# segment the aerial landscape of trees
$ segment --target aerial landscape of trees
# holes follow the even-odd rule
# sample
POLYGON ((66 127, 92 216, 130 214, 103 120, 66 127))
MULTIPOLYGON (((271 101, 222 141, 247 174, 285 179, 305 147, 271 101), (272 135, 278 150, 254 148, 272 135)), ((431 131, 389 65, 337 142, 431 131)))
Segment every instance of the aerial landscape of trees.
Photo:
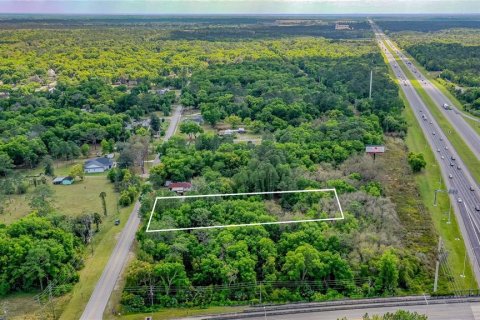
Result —
MULTIPOLYGON (((352 22, 352 29, 336 30, 333 21, 301 21, 290 27, 279 20, 259 23, 251 19, 198 21, 186 27, 169 21, 145 23, 133 19, 125 25, 108 25, 100 17, 97 27, 66 25, 59 29, 53 21, 47 27, 28 27, 34 20, 17 29, 11 21, 0 22, 0 58, 0 183, 12 194, 26 194, 34 213, 7 225, 0 225, 0 274, 0 296, 14 292, 42 290, 51 281, 67 279, 66 292, 78 278, 77 271, 83 267, 82 255, 105 219, 116 214, 107 209, 106 201, 114 197, 98 191, 93 196, 100 209, 70 217, 67 209, 54 207, 51 200, 54 196, 45 177, 38 175, 38 169, 48 177, 55 176, 56 164, 94 155, 116 152, 116 167, 95 179, 106 179, 118 194, 118 205, 126 208, 140 199, 142 226, 137 235, 136 255, 127 269, 120 303, 127 312, 151 311, 164 307, 224 305, 255 303, 260 299, 270 302, 307 301, 423 293, 431 286, 435 241, 419 243, 407 238, 394 201, 389 197, 371 157, 364 155, 365 146, 385 144, 389 138, 401 141, 407 134, 407 123, 403 114, 404 105, 366 21, 352 22), (167 182, 191 182, 194 188, 187 194, 208 194, 336 188, 346 215, 343 221, 306 223, 163 233, 144 232, 156 196, 175 195, 165 188, 167 182), (205 123, 182 118, 174 136, 167 141, 159 139, 165 129, 164 122, 179 103, 188 115, 197 114, 205 123), (244 139, 221 133, 226 129, 245 129, 244 139), (153 154, 158 152, 161 162, 150 168, 144 166, 153 154), (34 183, 19 176, 24 171, 35 173, 34 183), (375 79, 369 98, 370 71, 375 79), (22 279, 18 270, 28 270, 29 277, 22 279), (42 268, 32 268, 40 260, 42 268), (237 22, 249 25, 239 29, 237 22)), ((188 201, 155 208, 154 225, 167 228, 279 221, 286 219, 327 217, 336 211, 328 194, 317 196, 251 197, 188 201)), ((405 164, 409 173, 420 171, 426 164, 422 154, 413 154, 405 164)), ((80 163, 70 165, 68 174, 80 182, 88 178, 80 163)), ((424 237, 437 238, 428 227, 424 237)))

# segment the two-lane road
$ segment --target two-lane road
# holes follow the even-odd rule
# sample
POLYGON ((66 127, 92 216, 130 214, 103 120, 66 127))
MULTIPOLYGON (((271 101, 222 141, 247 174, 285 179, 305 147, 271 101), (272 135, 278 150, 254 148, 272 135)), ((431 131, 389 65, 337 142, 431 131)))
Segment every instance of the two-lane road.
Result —
MULTIPOLYGON (((82 315, 80 320, 102 320, 103 314, 116 283, 128 260, 128 254, 135 238, 135 235, 140 223, 138 212, 140 208, 140 202, 137 201, 134 207, 107 264, 94 290, 82 315)), ((165 142, 174 135, 182 114, 182 106, 177 104, 164 137, 165 142)), ((155 165, 161 162, 157 153, 153 164, 155 165)))
POLYGON ((378 43, 381 49, 386 55, 387 59, 400 83, 401 88, 410 104, 428 142, 434 153, 441 170, 442 175, 446 185, 449 190, 455 190, 455 193, 450 193, 450 198, 461 229, 470 259, 473 263, 473 270, 477 283, 480 283, 480 212, 476 209, 480 204, 480 194, 478 189, 472 176, 454 148, 430 112, 428 108, 422 100, 398 64, 395 58, 390 50, 384 43, 386 37, 376 25, 372 23, 378 43))

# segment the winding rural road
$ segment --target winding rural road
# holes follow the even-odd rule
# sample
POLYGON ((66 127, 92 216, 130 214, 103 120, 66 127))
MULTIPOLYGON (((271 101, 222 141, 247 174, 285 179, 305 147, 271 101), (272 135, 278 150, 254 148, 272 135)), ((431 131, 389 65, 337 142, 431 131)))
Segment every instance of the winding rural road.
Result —
MULTIPOLYGON (((97 284, 80 319, 83 320, 101 320, 106 307, 116 283, 128 260, 128 255, 134 241, 136 232, 140 224, 140 218, 138 214, 141 202, 137 201, 122 232, 109 260, 97 284)), ((170 139, 175 133, 182 114, 182 106, 177 104, 164 137, 164 141, 170 139)), ((158 153, 153 163, 155 165, 161 162, 160 161, 158 153)))
MULTIPOLYGON (((379 46, 386 56, 388 61, 400 83, 400 86, 405 95, 426 138, 433 152, 440 167, 443 179, 448 190, 443 191, 448 193, 464 239, 468 255, 472 264, 475 278, 477 283, 480 283, 480 212, 476 209, 480 207, 480 197, 479 188, 477 184, 449 140, 449 136, 444 133, 408 78, 398 64, 393 54, 384 42, 391 43, 382 31, 370 20, 373 29, 379 46)), ((409 65, 403 60, 401 61, 407 66, 409 65)), ((460 277, 460 275, 452 275, 455 277, 460 277)), ((426 77, 419 75, 424 79, 426 77)), ((430 94, 431 90, 426 92, 430 94)))

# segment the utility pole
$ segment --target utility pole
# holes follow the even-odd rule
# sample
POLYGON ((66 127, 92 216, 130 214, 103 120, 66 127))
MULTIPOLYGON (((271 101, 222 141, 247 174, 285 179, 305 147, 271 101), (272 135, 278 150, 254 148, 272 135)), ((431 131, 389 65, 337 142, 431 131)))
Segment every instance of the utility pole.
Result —
POLYGON ((371 99, 372 92, 372 88, 373 74, 373 70, 371 70, 370 77, 369 93, 369 98, 371 99))
POLYGON ((49 294, 49 302, 50 304, 53 317, 53 319, 56 319, 56 317, 54 305, 52 297, 52 286, 51 282, 48 286, 49 294))
POLYGON ((434 287, 433 292, 437 292, 438 282, 439 268, 441 256, 441 252, 442 240, 440 236, 439 239, 438 250, 436 263, 435 274, 434 287))
POLYGON ((451 224, 451 219, 452 203, 453 201, 450 200, 450 206, 448 215, 448 219, 447 224, 451 224))
POLYGON ((460 276, 460 277, 465 278, 465 274, 466 260, 467 252, 467 248, 465 247, 464 263, 463 268, 463 272, 460 276))

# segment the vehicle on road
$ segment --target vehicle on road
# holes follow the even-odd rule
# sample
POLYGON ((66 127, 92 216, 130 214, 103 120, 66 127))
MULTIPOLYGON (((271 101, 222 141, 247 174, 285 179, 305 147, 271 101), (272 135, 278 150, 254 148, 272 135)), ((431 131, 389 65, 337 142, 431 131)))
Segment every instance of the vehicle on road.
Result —
POLYGON ((454 164, 453 162, 452 162, 450 162, 450 166, 452 166, 453 168, 454 164))
POLYGON ((474 191, 475 190, 473 186, 470 186, 470 191, 474 191))
POLYGON ((441 159, 445 159, 445 158, 442 154, 441 159))
POLYGON ((432 135, 436 135, 435 130, 434 132, 433 130, 432 135))
POLYGON ((459 166, 457 166, 457 170, 461 170, 461 167, 459 166))
POLYGON ((475 208, 475 210, 480 212, 480 205, 476 205, 475 208))
POLYGON ((115 225, 119 225, 120 223, 120 219, 116 219, 114 223, 115 225))
POLYGON ((440 152, 440 149, 438 147, 437 152, 440 152))
POLYGON ((458 200, 458 203, 462 203, 463 202, 461 198, 458 198, 457 202, 458 200))
POLYGON ((445 103, 441 106, 446 110, 450 110, 451 109, 449 105, 446 103, 445 103))
POLYGON ((453 179, 453 175, 451 174, 449 174, 449 179, 453 179))
POLYGON ((455 161, 456 160, 454 156, 451 156, 451 160, 455 161))

